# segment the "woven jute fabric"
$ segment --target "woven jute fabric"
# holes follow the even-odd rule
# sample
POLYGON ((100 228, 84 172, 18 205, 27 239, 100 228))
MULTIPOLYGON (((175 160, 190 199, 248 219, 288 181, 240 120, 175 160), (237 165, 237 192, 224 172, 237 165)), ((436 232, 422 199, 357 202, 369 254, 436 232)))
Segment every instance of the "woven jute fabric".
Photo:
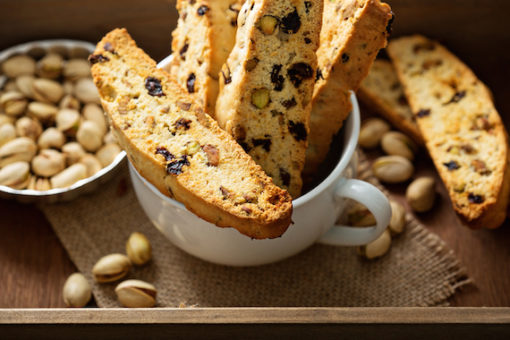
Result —
MULTIPOLYGON (((171 244, 149 221, 138 202, 130 182, 126 165, 119 176, 94 194, 81 197, 70 203, 42 206, 43 210, 76 266, 93 285, 93 291, 97 304, 101 307, 119 307, 114 291, 115 284, 97 284, 92 280, 91 270, 96 261, 102 256, 116 252, 124 253, 126 240, 133 231, 143 232, 150 239, 153 249, 153 260, 145 266, 132 268, 127 278, 135 278, 153 283, 158 290, 157 306, 164 307, 190 306, 211 307, 243 307, 270 306, 274 307, 337 306, 434 306, 447 304, 447 299, 455 293, 457 289, 470 281, 452 252, 439 237, 428 231, 408 214, 406 232, 393 240, 390 252, 378 260, 369 261, 359 257, 353 247, 336 247, 317 244, 289 259, 265 266, 238 268, 210 264, 185 253, 171 244)), ((371 173, 368 161, 362 157, 357 176, 382 188, 371 173)))

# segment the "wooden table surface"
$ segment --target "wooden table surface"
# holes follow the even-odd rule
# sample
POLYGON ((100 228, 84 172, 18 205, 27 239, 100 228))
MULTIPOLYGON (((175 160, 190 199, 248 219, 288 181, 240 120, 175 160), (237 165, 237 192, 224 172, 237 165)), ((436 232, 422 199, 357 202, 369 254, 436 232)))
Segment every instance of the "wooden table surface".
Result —
MULTIPOLYGON (((173 0, 149 0, 142 2, 131 0, 115 0, 109 1, 89 0, 85 7, 82 2, 58 0, 48 1, 19 0, 0 2, 0 32, 10 32, 0 37, 0 49, 26 41, 51 38, 73 38, 96 41, 108 30, 114 27, 127 27, 140 44, 157 60, 168 54, 170 43, 170 31, 175 20, 175 12, 169 5, 173 0)), ((418 2, 410 0, 388 0, 396 14, 395 35, 419 32, 440 39, 464 59, 493 91, 498 109, 509 127, 510 102, 507 97, 510 92, 510 76, 506 9, 510 9, 510 3, 504 0, 462 2, 437 0, 425 0, 418 2)), ((0 200, 0 293, 0 308, 29 307, 63 307, 61 288, 67 276, 76 270, 43 214, 34 205, 25 205, 10 201, 0 200)), ((417 216, 431 231, 436 233, 453 249, 475 283, 464 288, 450 300, 453 306, 510 306, 510 220, 498 230, 472 231, 458 224, 443 187, 438 184, 440 197, 433 212, 417 216)), ((436 174, 425 154, 419 166, 419 173, 436 174)), ((401 197, 404 187, 396 186, 389 189, 401 197)))

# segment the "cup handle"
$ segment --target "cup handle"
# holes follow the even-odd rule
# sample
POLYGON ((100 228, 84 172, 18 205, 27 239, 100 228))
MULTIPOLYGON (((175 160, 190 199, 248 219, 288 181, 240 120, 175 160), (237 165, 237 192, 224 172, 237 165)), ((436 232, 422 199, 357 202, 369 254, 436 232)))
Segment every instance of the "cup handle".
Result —
POLYGON ((387 227, 391 218, 391 207, 387 198, 381 191, 371 184, 357 179, 341 179, 334 193, 336 198, 349 198, 357 201, 366 206, 370 212, 374 215, 376 221, 376 225, 372 227, 352 227, 341 225, 335 225, 320 238, 318 242, 324 244, 340 246, 355 246, 368 244, 381 235, 387 227))

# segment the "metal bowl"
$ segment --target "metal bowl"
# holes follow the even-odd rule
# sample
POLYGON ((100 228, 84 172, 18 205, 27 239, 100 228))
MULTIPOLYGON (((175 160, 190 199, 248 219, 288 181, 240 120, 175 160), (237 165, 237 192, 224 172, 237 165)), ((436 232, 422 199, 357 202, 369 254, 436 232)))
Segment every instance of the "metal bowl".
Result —
MULTIPOLYGON (((92 192, 101 185, 113 177, 119 170, 119 165, 126 159, 126 154, 123 150, 114 160, 113 162, 92 176, 74 183, 71 187, 53 189, 46 191, 26 190, 19 190, 0 185, 0 198, 13 199, 23 203, 52 203, 65 201, 69 201, 83 194, 92 192)), ((96 46, 88 42, 74 40, 60 39, 58 40, 45 40, 26 43, 14 46, 0 52, 0 64, 11 56, 18 54, 28 54, 37 57, 49 50, 62 51, 66 51, 70 54, 87 52, 91 54, 96 46)), ((0 84, 4 81, 0 79, 0 84)))

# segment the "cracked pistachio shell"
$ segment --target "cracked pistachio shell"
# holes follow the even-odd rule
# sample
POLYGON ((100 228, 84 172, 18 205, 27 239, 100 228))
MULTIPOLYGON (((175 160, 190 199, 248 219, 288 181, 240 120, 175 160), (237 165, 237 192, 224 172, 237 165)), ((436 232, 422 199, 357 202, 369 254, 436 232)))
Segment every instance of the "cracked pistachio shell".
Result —
POLYGON ((80 158, 79 163, 80 163, 85 165, 87 169, 87 176, 89 177, 93 175, 102 169, 102 165, 100 161, 94 155, 90 154, 87 153, 80 158))
POLYGON ((435 190, 435 182, 434 178, 430 177, 420 177, 413 181, 408 187, 406 191, 406 198, 409 204, 414 211, 419 212, 424 212, 429 211, 433 207, 435 200, 436 193, 435 190))
POLYGON ((98 159, 102 165, 104 167, 108 166, 116 157, 121 151, 121 148, 115 143, 109 143, 111 144, 107 144, 102 147, 97 151, 96 155, 98 159))
POLYGON ((46 149, 40 151, 38 155, 33 158, 31 163, 32 167, 32 170, 36 175, 44 177, 49 177, 54 175, 60 172, 65 169, 65 156, 61 153, 55 150, 51 149, 46 149))
POLYGON ((61 84, 55 81, 49 79, 39 78, 35 79, 32 85, 32 91, 34 99, 41 102, 52 103, 58 103, 64 94, 64 90, 61 84))
POLYGON ((373 148, 378 146, 384 134, 390 130, 390 125, 383 120, 378 118, 372 118, 364 121, 361 127, 358 142, 361 147, 366 148, 373 148))
POLYGON ((37 147, 32 139, 25 137, 20 137, 10 141, 6 143, 0 147, 0 167, 19 161, 23 161, 28 162, 33 158, 37 150, 37 147))
POLYGON ((86 172, 87 170, 85 165, 77 163, 72 165, 61 172, 52 177, 51 177, 50 181, 52 188, 63 188, 68 187, 72 185, 80 180, 85 179, 87 176, 86 172))
POLYGON ((83 274, 79 273, 74 273, 69 276, 64 285, 63 290, 63 298, 65 303, 67 307, 81 308, 87 305, 91 298, 92 291, 91 286, 83 274))
POLYGON ((148 262, 152 257, 152 250, 150 242, 144 234, 137 232, 133 232, 130 236, 126 244, 126 252, 128 256, 132 263, 136 265, 142 265, 148 262))
POLYGON ((34 176, 32 176, 30 180, 30 182, 27 189, 41 191, 46 191, 51 189, 51 185, 49 179, 45 178, 38 178, 34 176))
POLYGON ((93 275, 95 280, 100 283, 105 282, 111 282, 116 281, 120 279, 126 275, 129 271, 131 267, 131 263, 128 257, 122 254, 111 254, 101 258, 94 266, 92 270, 93 275))
POLYGON ((418 149, 417 144, 411 140, 408 136, 400 132, 395 131, 391 131, 384 134, 381 140, 381 146, 384 152, 390 155, 396 155, 404 157, 412 161, 413 160, 418 149))
POLYGON ((104 136, 103 140, 104 144, 106 144, 117 143, 116 138, 113 133, 114 132, 110 131, 104 136))
POLYGON ((10 164, 9 164, 0 169, 0 185, 10 186, 16 189, 23 189, 27 187, 30 180, 30 165, 26 162, 15 162, 10 164))
POLYGON ((397 235, 403 232, 405 228, 406 224, 406 212, 405 207, 401 204, 395 201, 390 201, 390 203, 392 214, 389 226, 388 227, 392 236, 397 235))
POLYGON ((76 58, 77 59, 72 59, 67 62, 64 67, 63 74, 66 79, 73 81, 77 80, 81 78, 89 77, 91 76, 90 65, 86 59, 76 58))
POLYGON ((15 126, 9 123, 5 123, 7 124, 0 125, 0 147, 10 141, 16 138, 16 131, 15 126))
POLYGON ((51 127, 43 131, 38 140, 38 145, 40 149, 44 149, 55 148, 60 149, 65 144, 66 139, 63 133, 59 130, 53 127, 51 127))
POLYGON ((75 142, 69 142, 62 146, 62 151, 66 157, 66 162, 69 166, 70 165, 77 163, 86 153, 82 146, 79 143, 75 142))
POLYGON ((24 95, 22 93, 15 91, 9 91, 2 94, 0 98, 0 106, 4 113, 11 116, 16 116, 22 114, 25 110, 27 108, 28 102, 24 95))
POLYGON ((5 115, 7 114, 0 113, 0 126, 4 125, 5 124, 14 124, 15 122, 15 118, 11 116, 5 115))
POLYGON ((84 149, 90 152, 95 152, 101 147, 103 135, 101 129, 97 125, 97 124, 92 121, 84 121, 80 126, 77 132, 76 137, 77 141, 82 145, 84 149))
POLYGON ((23 137, 27 137, 33 139, 34 141, 38 139, 42 132, 42 126, 40 122, 34 119, 27 117, 23 117, 18 119, 16 123, 16 131, 18 136, 23 137))
POLYGON ((56 115, 59 109, 54 105, 46 103, 36 102, 31 102, 28 106, 28 110, 27 115, 38 119, 44 122, 46 122, 54 120, 56 115))
POLYGON ((347 221, 349 225, 356 226, 371 226, 376 225, 376 221, 374 215, 364 206, 360 204, 356 204, 354 207, 347 212, 347 221))
POLYGON ((414 167, 408 159, 401 156, 383 156, 376 159, 372 165, 372 169, 375 176, 380 180, 387 183, 398 183, 407 181, 412 175, 414 171, 414 167))
POLYGON ((80 104, 80 103, 75 97, 70 94, 66 94, 61 100, 59 104, 59 108, 62 109, 68 109, 79 110, 81 105, 80 104))
POLYGON ((74 96, 84 103, 91 103, 100 104, 100 99, 99 94, 97 88, 93 82, 91 78, 82 78, 75 83, 74 90, 74 96))
POLYGON ((64 61, 61 55, 56 53, 49 53, 37 63, 37 75, 43 78, 47 78, 52 79, 58 78, 61 74, 64 66, 64 61))
POLYGON ((26 55, 17 55, 12 57, 11 57, 2 64, 2 69, 4 74, 10 78, 15 78, 22 75, 33 75, 35 72, 36 64, 34 59, 26 55))
POLYGON ((57 129, 69 135, 75 135, 79 128, 80 124, 80 113, 76 110, 67 108, 59 110, 56 116, 56 123, 57 129))
POLYGON ((364 257, 368 259, 374 259, 382 256, 386 254, 390 248, 391 244, 391 238, 389 230, 385 230, 377 239, 366 245, 358 247, 357 250, 359 255, 364 257))
POLYGON ((85 120, 87 120, 95 122, 100 129, 103 135, 106 134, 106 133, 108 129, 106 119, 103 111, 101 107, 96 104, 92 103, 90 103, 85 105, 82 111, 82 114, 85 120))
POLYGON ((130 308, 146 308, 155 306, 156 300, 157 290, 152 284, 139 280, 127 280, 122 282, 115 288, 115 292, 117 296, 119 302, 124 306, 130 308))
POLYGON ((18 90, 20 92, 26 97, 28 98, 32 98, 33 96, 32 86, 35 79, 33 76, 29 75, 24 75, 16 78, 15 82, 18 90))

